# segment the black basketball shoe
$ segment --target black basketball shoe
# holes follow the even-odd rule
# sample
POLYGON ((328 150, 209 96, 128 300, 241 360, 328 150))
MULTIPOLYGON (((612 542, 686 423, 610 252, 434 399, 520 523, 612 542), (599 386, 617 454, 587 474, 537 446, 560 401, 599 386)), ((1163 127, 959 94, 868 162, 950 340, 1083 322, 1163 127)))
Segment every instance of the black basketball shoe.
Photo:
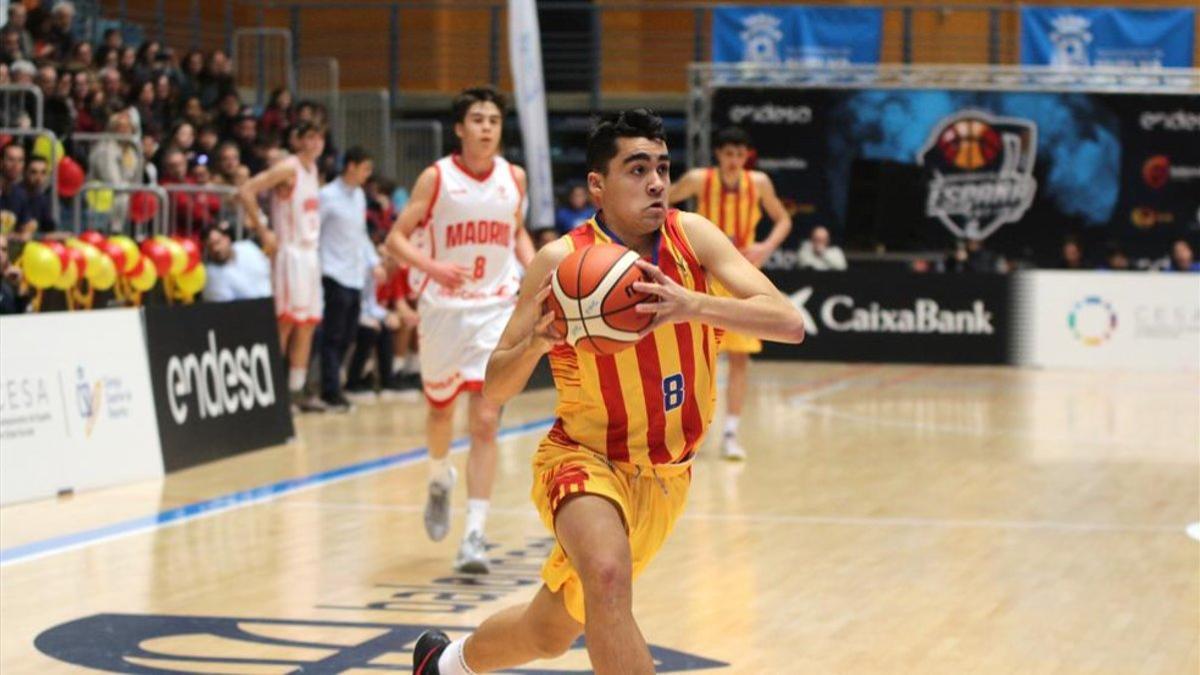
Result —
POLYGON ((430 629, 422 633, 417 642, 413 652, 413 675, 439 675, 438 662, 441 655, 452 642, 445 633, 439 630, 430 629))

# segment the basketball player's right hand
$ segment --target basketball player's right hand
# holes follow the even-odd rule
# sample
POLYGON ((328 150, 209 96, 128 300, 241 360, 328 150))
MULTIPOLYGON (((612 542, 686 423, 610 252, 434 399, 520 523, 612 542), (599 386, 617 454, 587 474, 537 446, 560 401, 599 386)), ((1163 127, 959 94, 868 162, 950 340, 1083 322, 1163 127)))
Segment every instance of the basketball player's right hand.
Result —
POLYGON ((471 278, 471 270, 463 266, 445 262, 431 261, 425 271, 432 280, 448 290, 452 291, 456 290, 465 282, 471 278))
POLYGON ((555 346, 565 344, 565 337, 558 332, 554 325, 555 315, 546 304, 546 300, 552 291, 551 283, 552 271, 544 281, 534 300, 541 313, 529 338, 530 346, 542 353, 547 353, 555 346))

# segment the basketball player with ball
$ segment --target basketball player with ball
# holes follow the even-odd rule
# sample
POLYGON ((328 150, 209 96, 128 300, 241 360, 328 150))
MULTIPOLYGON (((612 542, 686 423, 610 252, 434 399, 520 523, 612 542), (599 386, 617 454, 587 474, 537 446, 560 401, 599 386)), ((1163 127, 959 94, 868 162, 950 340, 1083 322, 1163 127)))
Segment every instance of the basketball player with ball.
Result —
POLYGON ((448 535, 450 524, 450 497, 457 473, 449 457, 455 402, 460 393, 467 392, 470 444, 466 481, 468 494, 466 527, 454 567, 461 572, 483 574, 489 571, 484 530, 496 465, 500 406, 481 395, 486 365, 515 306, 523 268, 533 257, 533 243, 523 225, 526 188, 525 172, 499 155, 505 99, 492 87, 466 89, 454 99, 455 132, 461 143, 461 152, 443 158, 423 171, 387 239, 388 252, 417 271, 413 278, 418 295, 420 370, 428 405, 427 426, 430 472, 424 522, 428 536, 436 542, 448 535))
MULTIPOLYGON (((749 135, 740 128, 730 127, 717 132, 714 142, 717 166, 689 170, 671 187, 670 202, 677 203, 693 197, 697 198, 697 212, 717 225, 752 264, 760 268, 773 251, 787 238, 792 226, 790 216, 776 194, 772 181, 764 172, 746 170, 751 144, 749 135), (755 240, 756 229, 764 209, 774 225, 766 239, 759 242, 755 240)), ((726 394, 726 414, 720 452, 723 458, 736 461, 745 460, 746 454, 737 438, 740 418, 746 395, 750 355, 761 352, 761 341, 752 336, 731 332, 724 335, 720 347, 728 360, 729 374, 726 394)), ((714 289, 717 294, 724 293, 719 283, 714 289)))
POLYGON ((452 643, 442 631, 428 630, 415 645, 413 665, 416 675, 460 675, 509 669, 534 660, 559 656, 583 633, 596 674, 640 675, 654 673, 654 662, 632 614, 632 580, 648 565, 671 531, 685 504, 694 458, 713 413, 716 381, 715 358, 719 331, 731 330, 766 339, 797 343, 803 339, 803 321, 797 310, 718 228, 702 216, 668 209, 669 161, 661 119, 640 108, 605 117, 592 130, 587 144, 588 189, 599 210, 592 219, 539 251, 529 267, 512 316, 487 367, 484 396, 497 407, 523 390, 539 359, 548 354, 558 393, 557 420, 534 454, 532 500, 557 543, 542 569, 543 585, 529 603, 494 614, 473 633, 452 643), (728 298, 710 294, 714 281, 728 290, 728 298))

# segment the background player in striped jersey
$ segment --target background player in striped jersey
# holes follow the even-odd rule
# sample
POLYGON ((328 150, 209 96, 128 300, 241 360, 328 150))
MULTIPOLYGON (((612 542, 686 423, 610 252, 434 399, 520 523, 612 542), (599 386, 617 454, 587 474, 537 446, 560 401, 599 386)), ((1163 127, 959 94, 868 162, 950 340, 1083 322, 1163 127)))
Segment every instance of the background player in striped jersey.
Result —
MULTIPOLYGON (((772 181, 764 172, 745 169, 751 145, 749 136, 740 128, 732 127, 721 130, 716 136, 714 154, 718 166, 690 170, 671 186, 670 203, 677 203, 693 197, 697 199, 697 212, 718 226, 753 265, 760 268, 776 248, 783 243, 791 229, 791 218, 776 194, 772 181), (755 242, 757 226, 762 216, 764 209, 773 224, 768 237, 760 242, 755 242)), ((725 425, 721 446, 721 456, 733 460, 744 460, 745 452, 736 438, 746 393, 750 354, 761 352, 762 346, 758 338, 729 331, 722 338, 719 350, 727 355, 729 366, 725 425)), ((724 294, 724 289, 718 283, 715 287, 717 294, 724 294)))
POLYGON ((449 456, 455 400, 462 391, 469 394, 470 453, 467 470, 467 524, 455 566, 461 572, 488 573, 484 528, 495 471, 500 407, 481 396, 485 367, 514 308, 524 266, 533 258, 533 244, 523 225, 526 188, 525 172, 499 155, 505 100, 494 88, 482 87, 465 90, 452 102, 462 152, 440 159, 419 176, 410 198, 386 241, 390 254, 415 268, 418 298, 420 361, 423 388, 428 401, 427 434, 430 457, 429 495, 425 513, 426 531, 435 542, 447 536, 450 522, 450 494, 457 477, 449 456))
POLYGON ((655 665, 632 615, 631 582, 660 549, 682 510, 691 480, 691 463, 711 419, 715 396, 715 329, 735 330, 769 339, 798 343, 803 337, 803 319, 785 297, 704 217, 668 209, 669 162, 661 120, 647 110, 634 110, 607 117, 593 129, 588 142, 588 190, 600 209, 594 218, 537 253, 523 282, 517 307, 488 366, 485 395, 497 405, 520 393, 540 358, 549 352, 558 392, 557 421, 535 453, 532 497, 544 522, 559 541, 541 571, 545 583, 531 602, 493 615, 471 636, 451 643, 441 631, 425 632, 414 649, 414 673, 452 675, 500 670, 563 653, 585 631, 588 651, 596 674, 653 674, 655 665), (544 309, 551 273, 572 250, 600 242, 619 242, 644 256, 640 264, 654 283, 639 282, 634 288, 658 296, 638 309, 656 316, 636 346, 613 355, 595 355, 566 346, 551 326, 553 315, 544 309), (721 281, 731 297, 709 295, 709 281, 721 281))

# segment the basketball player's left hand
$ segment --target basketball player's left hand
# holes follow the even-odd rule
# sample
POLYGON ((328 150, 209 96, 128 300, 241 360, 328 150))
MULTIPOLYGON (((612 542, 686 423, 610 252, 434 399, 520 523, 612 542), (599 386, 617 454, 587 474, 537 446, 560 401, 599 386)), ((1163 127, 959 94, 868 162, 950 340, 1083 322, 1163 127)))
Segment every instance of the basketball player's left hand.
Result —
POLYGON ((756 267, 761 268, 769 257, 772 251, 770 247, 764 242, 756 242, 740 251, 746 259, 756 267))
POLYGON ((645 274, 651 278, 651 282, 638 281, 633 284, 633 290, 656 296, 657 302, 644 302, 637 305, 634 310, 639 313, 656 314, 649 327, 641 331, 640 336, 644 336, 652 332, 658 327, 666 323, 677 323, 687 321, 698 314, 699 306, 699 295, 677 283, 666 275, 658 267, 639 259, 636 263, 645 274))

